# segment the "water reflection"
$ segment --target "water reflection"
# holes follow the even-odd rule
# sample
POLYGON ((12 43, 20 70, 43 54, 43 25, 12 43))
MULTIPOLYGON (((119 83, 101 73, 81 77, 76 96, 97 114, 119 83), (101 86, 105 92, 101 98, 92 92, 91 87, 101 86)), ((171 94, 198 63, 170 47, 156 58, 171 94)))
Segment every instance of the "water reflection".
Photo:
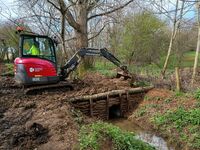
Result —
POLYGON ((168 146, 167 142, 162 138, 150 133, 140 132, 138 132, 136 137, 139 139, 140 139, 145 142, 146 142, 153 146, 158 150, 174 150, 174 148, 168 146))
POLYGON ((119 127, 124 130, 128 131, 133 132, 135 133, 137 138, 143 141, 148 143, 153 146, 158 150, 174 150, 176 149, 172 147, 168 145, 168 144, 163 138, 158 136, 155 134, 140 128, 140 127, 133 122, 126 119, 114 119, 116 120, 111 120, 111 123, 119 127))

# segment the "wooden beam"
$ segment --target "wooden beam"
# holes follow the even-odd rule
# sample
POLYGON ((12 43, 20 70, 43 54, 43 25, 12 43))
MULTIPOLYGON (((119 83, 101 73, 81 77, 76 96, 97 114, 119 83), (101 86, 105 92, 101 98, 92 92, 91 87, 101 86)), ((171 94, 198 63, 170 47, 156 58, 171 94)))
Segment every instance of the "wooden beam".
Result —
POLYGON ((122 95, 123 95, 127 93, 131 95, 132 94, 140 93, 149 91, 150 90, 154 88, 153 86, 147 86, 149 87, 144 87, 132 88, 124 90, 114 90, 102 93, 94 94, 95 95, 90 95, 80 96, 69 99, 67 97, 66 101, 71 102, 80 102, 87 101, 91 99, 92 100, 99 100, 106 99, 109 94, 109 97, 118 97, 120 93, 122 95))

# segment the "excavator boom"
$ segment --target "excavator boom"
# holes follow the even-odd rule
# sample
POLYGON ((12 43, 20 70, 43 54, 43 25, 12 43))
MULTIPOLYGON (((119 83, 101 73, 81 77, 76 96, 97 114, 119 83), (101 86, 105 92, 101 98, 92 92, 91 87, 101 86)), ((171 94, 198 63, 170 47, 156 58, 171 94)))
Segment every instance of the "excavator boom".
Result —
POLYGON ((128 78, 130 77, 129 73, 127 69, 127 66, 123 65, 122 64, 116 57, 105 48, 100 49, 90 48, 82 48, 74 54, 70 60, 66 62, 66 63, 62 68, 61 66, 61 70, 60 77, 61 75, 61 80, 63 80, 68 77, 71 72, 75 70, 80 63, 82 59, 86 56, 96 56, 103 57, 110 61, 115 65, 120 68, 123 72, 124 73, 120 73, 122 77, 123 76, 128 78))

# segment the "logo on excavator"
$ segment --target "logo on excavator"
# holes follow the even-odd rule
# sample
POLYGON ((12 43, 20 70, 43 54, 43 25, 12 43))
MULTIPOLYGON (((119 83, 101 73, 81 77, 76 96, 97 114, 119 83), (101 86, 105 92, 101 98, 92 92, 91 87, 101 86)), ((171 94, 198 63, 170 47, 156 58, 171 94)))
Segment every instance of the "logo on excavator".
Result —
POLYGON ((29 68, 30 73, 31 72, 34 72, 34 68, 29 68))
POLYGON ((31 73, 34 72, 39 72, 43 70, 43 68, 31 68, 33 67, 29 68, 29 70, 31 73))

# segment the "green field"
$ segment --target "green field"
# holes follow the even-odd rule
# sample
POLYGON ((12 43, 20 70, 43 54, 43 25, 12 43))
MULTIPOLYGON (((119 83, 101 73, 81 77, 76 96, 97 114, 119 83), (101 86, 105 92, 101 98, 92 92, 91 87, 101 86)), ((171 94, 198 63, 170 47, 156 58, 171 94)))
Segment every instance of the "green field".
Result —
MULTIPOLYGON (((180 67, 193 67, 194 63, 195 56, 196 52, 194 51, 189 51, 184 53, 182 59, 181 57, 180 67)), ((177 63, 177 59, 175 55, 172 55, 170 58, 169 68, 171 69, 177 66, 178 62, 177 63)), ((163 64, 164 62, 164 58, 161 63, 163 64)), ((198 64, 200 65, 200 61, 198 64)), ((200 56, 199 57, 200 59, 200 56)))
MULTIPOLYGON (((128 66, 130 72, 132 72, 142 74, 147 74, 147 72, 155 76, 160 75, 162 68, 163 65, 165 60, 165 57, 162 57, 159 65, 153 64, 148 64, 141 66, 133 64, 132 64, 128 66)), ((97 59, 95 63, 94 68, 91 69, 91 71, 97 71, 107 76, 113 76, 113 74, 114 74, 112 70, 113 70, 117 67, 110 62, 104 59, 97 59)), ((189 51, 185 53, 184 53, 179 66, 180 68, 191 67, 189 68, 193 67, 194 64, 195 54, 197 52, 193 51, 189 51)), ((174 72, 174 68, 179 65, 176 64, 178 64, 177 59, 175 55, 171 55, 170 58, 167 72, 170 73, 174 72)), ((200 67, 200 60, 199 58, 199 62, 198 63, 200 67)), ((199 57, 200 58, 200 55, 199 57)))

